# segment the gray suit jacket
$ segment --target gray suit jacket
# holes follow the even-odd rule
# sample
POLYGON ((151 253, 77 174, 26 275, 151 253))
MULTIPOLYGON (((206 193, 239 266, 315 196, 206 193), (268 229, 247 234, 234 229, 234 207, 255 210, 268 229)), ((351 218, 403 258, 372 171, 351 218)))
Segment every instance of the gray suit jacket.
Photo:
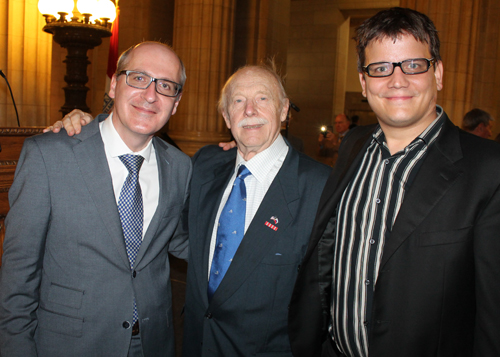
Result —
POLYGON ((189 215, 190 247, 186 297, 183 352, 185 357, 206 356, 248 356, 252 355, 279 356, 291 356, 291 351, 287 328, 288 307, 299 265, 305 252, 322 189, 331 169, 290 148, 284 163, 270 187, 248 229, 225 276, 209 304, 207 295, 209 250, 214 221, 222 196, 235 167, 236 149, 224 153, 216 146, 202 148, 194 158, 194 163, 189 215), (272 215, 279 219, 276 231, 266 226, 266 221, 273 224, 272 215))
POLYGON ((127 356, 131 335, 131 328, 125 328, 127 321, 132 322, 133 300, 135 296, 139 313, 142 344, 145 356, 172 356, 174 352, 168 251, 181 258, 187 258, 187 234, 181 216, 188 213, 184 210, 191 173, 191 163, 187 156, 158 138, 153 139, 159 170, 160 196, 157 209, 146 233, 136 259, 136 269, 131 273, 109 170, 98 125, 98 119, 82 129, 81 134, 69 137, 65 134, 44 134, 26 140, 19 161, 14 182, 9 193, 11 209, 7 218, 3 262, 0 272, 0 356, 127 356))

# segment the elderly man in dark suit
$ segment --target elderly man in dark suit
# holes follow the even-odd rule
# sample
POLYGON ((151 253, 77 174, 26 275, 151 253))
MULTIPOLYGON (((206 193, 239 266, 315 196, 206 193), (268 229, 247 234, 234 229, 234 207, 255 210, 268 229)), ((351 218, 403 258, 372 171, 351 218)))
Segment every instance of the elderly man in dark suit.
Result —
POLYGON ((116 100, 111 116, 102 115, 73 137, 51 133, 26 139, 9 196, 11 209, 6 220, 6 233, 0 278, 0 356, 48 356, 174 356, 174 346, 168 252, 187 259, 187 233, 181 219, 191 175, 191 163, 189 158, 172 146, 153 136, 167 122, 178 106, 185 77, 184 67, 176 54, 165 44, 146 42, 130 49, 121 56, 116 73, 112 78, 110 96, 116 100))
POLYGON ((237 147, 225 152, 214 146, 204 147, 194 156, 189 215, 190 250, 187 281, 183 353, 185 357, 204 356, 292 356, 294 340, 288 334, 288 306, 299 266, 306 249, 319 198, 330 169, 293 149, 280 134, 281 123, 286 119, 289 103, 279 77, 272 69, 262 66, 247 66, 237 71, 227 82, 222 91, 219 108, 236 141, 237 147))
POLYGON ((436 105, 437 93, 443 86, 443 66, 439 52, 439 41, 435 27, 428 17, 411 9, 393 8, 381 12, 364 22, 357 31, 359 76, 363 91, 378 119, 378 126, 353 128, 342 143, 337 164, 328 181, 321 199, 309 247, 299 274, 291 305, 291 328, 296 336, 302 335, 301 356, 319 354, 321 339, 326 337, 324 356, 375 357, 500 356, 500 235, 500 146, 462 131, 451 122, 442 108, 436 105))

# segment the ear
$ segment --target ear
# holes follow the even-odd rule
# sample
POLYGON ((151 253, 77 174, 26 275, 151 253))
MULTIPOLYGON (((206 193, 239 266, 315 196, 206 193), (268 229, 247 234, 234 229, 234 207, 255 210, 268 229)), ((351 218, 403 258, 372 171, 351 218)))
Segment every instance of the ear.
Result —
POLYGON ((360 83, 362 87, 362 94, 366 99, 366 83, 364 75, 364 73, 360 72, 358 72, 359 76, 360 83))
POLYGON ((443 78, 444 72, 443 65, 442 61, 438 61, 435 65, 435 69, 434 73, 436 81, 437 89, 438 91, 442 90, 443 86, 443 78))
POLYGON ((226 125, 228 129, 231 129, 231 124, 229 116, 227 112, 228 111, 223 110, 222 113, 222 115, 225 121, 226 125))
POLYGON ((178 106, 182 96, 182 94, 181 92, 175 100, 171 115, 174 115, 176 113, 177 109, 178 106))
POLYGON ((115 75, 114 73, 111 79, 110 85, 109 96, 114 99, 115 97, 115 92, 117 81, 116 73, 115 75))
POLYGON ((289 103, 290 103, 288 98, 285 98, 283 101, 283 106, 280 115, 280 121, 283 122, 286 120, 289 109, 289 103))

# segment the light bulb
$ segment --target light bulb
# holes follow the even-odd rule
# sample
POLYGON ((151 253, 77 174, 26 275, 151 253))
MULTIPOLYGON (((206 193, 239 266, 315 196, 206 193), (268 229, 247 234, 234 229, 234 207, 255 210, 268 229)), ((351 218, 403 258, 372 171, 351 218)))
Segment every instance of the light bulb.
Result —
POLYGON ((52 0, 39 0, 38 4, 38 8, 40 12, 43 15, 47 15, 58 16, 57 12, 56 3, 52 0))
POLYGON ((55 8, 56 12, 56 14, 59 12, 64 12, 70 15, 70 17, 72 16, 74 7, 74 1, 72 0, 51 0, 51 2, 55 4, 51 5, 55 8))
POLYGON ((78 11, 82 14, 93 14, 95 17, 98 11, 97 0, 78 0, 77 5, 78 11))
POLYGON ((100 0, 98 1, 99 11, 99 18, 105 18, 109 19, 108 22, 112 22, 115 20, 116 16, 116 9, 114 4, 109 0, 100 0))

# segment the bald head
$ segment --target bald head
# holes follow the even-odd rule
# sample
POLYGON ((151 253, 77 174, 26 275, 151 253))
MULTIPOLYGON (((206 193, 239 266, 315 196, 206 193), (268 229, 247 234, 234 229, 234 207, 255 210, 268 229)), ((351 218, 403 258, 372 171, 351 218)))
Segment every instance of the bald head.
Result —
POLYGON ((346 133, 349 130, 350 122, 346 115, 344 114, 341 114, 337 115, 334 122, 335 126, 335 129, 337 133, 342 135, 346 133))
POLYGON ((154 41, 145 41, 133 46, 129 48, 120 55, 117 65, 116 74, 118 74, 123 71, 127 69, 128 64, 130 55, 133 51, 141 46, 149 47, 159 46, 169 51, 176 56, 181 68, 179 84, 184 85, 186 81, 186 74, 184 65, 182 61, 175 51, 169 46, 160 42, 154 41))
POLYGON ((276 140, 280 132, 281 123, 286 119, 289 103, 280 78, 272 68, 261 66, 247 66, 240 69, 229 78, 222 90, 219 105, 219 109, 234 137, 241 155, 247 160, 266 149, 276 140))

